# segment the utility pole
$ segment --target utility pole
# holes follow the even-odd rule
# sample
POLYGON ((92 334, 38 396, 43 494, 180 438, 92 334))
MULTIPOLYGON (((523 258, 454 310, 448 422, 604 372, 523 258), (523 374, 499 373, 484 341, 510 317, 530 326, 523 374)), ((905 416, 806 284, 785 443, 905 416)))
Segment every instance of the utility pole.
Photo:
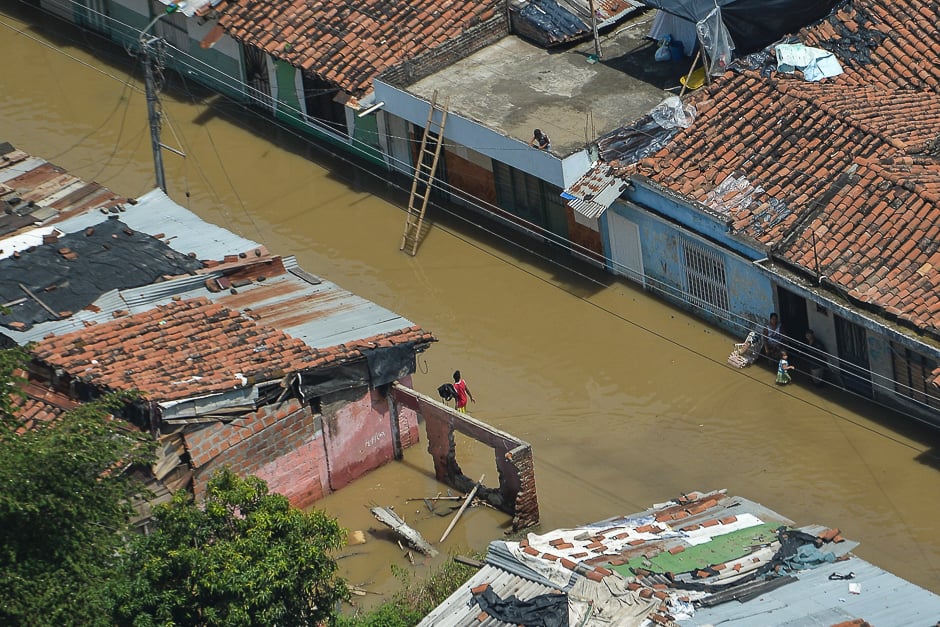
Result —
POLYGON ((138 42, 140 46, 140 52, 144 68, 145 89, 156 183, 163 192, 167 191, 162 155, 163 146, 160 141, 161 116, 152 66, 153 61, 152 46, 162 38, 148 35, 148 31, 162 18, 177 11, 181 10, 186 6, 186 2, 170 3, 163 13, 158 13, 140 32, 138 42))
POLYGON ((167 189, 164 170, 160 137, 161 122, 155 83, 153 75, 151 45, 160 38, 150 37, 142 33, 140 40, 141 50, 140 52, 144 68, 145 90, 152 149, 156 183, 165 194, 167 189))
POLYGON ((589 9, 591 12, 591 19, 595 49, 595 56, 597 60, 600 60, 602 55, 601 50, 599 37, 597 23, 597 13, 594 0, 589 0, 589 9))

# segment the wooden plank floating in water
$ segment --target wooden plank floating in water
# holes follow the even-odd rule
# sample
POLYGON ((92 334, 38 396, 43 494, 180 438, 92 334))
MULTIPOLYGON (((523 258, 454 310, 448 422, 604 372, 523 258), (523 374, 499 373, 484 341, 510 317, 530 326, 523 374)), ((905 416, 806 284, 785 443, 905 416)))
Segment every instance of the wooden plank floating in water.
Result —
POLYGON ((421 534, 407 525, 395 512, 388 508, 384 507, 373 507, 370 510, 374 517, 380 522, 386 525, 407 541, 412 547, 421 552, 432 557, 438 554, 438 551, 431 546, 421 535, 421 534))

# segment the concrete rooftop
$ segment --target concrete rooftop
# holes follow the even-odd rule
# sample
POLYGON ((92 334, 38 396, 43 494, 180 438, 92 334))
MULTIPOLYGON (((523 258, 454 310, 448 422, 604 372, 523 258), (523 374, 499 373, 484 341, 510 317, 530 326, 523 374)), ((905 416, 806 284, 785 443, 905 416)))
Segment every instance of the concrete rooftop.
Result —
POLYGON ((536 127, 545 131, 552 140, 552 153, 564 157, 583 148, 594 139, 643 115, 669 95, 678 93, 679 77, 688 72, 692 59, 673 62, 654 62, 656 43, 646 39, 655 11, 640 14, 601 34, 602 61, 592 64, 587 58, 595 52, 593 40, 562 50, 545 50, 514 36, 509 36, 454 64, 407 87, 408 91, 429 100, 435 90, 450 97, 450 110, 528 144, 536 127))

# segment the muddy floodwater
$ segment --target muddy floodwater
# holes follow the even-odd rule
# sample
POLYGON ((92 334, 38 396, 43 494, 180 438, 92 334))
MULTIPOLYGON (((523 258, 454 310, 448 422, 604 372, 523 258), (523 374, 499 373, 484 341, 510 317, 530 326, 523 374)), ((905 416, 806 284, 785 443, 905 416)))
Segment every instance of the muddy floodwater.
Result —
MULTIPOLYGON (((164 142, 188 155, 164 154, 170 196, 202 217, 286 255, 295 254, 304 268, 393 310, 434 333, 439 341, 418 359, 415 388, 429 395, 459 367, 476 397, 471 415, 532 443, 543 530, 639 511, 687 491, 721 488, 759 502, 802 524, 816 523, 839 527, 845 536, 861 542, 857 555, 940 594, 940 489, 939 434, 828 388, 814 389, 799 380, 783 389, 774 385, 774 373, 759 366, 737 371, 724 363, 735 339, 646 295, 631 284, 600 275, 564 271, 539 254, 510 246, 496 235, 441 213, 414 259, 398 251, 405 216, 387 186, 349 165, 327 159, 301 139, 220 99, 175 81, 164 92, 164 142)), ((131 197, 150 191, 154 179, 140 68, 127 53, 10 2, 0 8, 0 139, 131 197)), ((403 462, 389 464, 318 504, 350 530, 363 530, 368 542, 343 550, 342 571, 351 581, 377 593, 356 599, 370 605, 395 588, 390 563, 424 575, 433 564, 419 557, 414 567, 368 513, 370 504, 392 506, 435 545, 450 519, 410 499, 446 492, 434 479, 422 429, 422 442, 406 452, 403 462)), ((508 517, 491 509, 471 508, 441 548, 442 552, 480 550, 505 532, 508 517)), ((493 452, 458 435, 458 461, 466 474, 497 484, 493 452)))

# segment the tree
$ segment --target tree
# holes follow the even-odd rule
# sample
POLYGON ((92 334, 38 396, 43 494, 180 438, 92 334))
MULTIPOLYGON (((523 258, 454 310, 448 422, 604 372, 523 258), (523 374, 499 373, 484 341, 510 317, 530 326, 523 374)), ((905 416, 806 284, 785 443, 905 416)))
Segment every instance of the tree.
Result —
POLYGON ((256 477, 241 478, 225 468, 208 481, 204 505, 196 505, 185 492, 177 493, 171 503, 154 509, 155 530, 151 535, 135 538, 124 560, 128 583, 117 592, 115 622, 120 625, 148 626, 153 625, 315 625, 333 622, 336 603, 348 597, 348 591, 329 552, 342 547, 346 535, 334 519, 319 511, 305 512, 291 507, 285 496, 268 493, 267 483, 256 477))
POLYGON ((107 419, 108 415, 127 401, 129 397, 113 395, 70 411, 57 421, 17 434, 20 424, 15 415, 23 378, 18 374, 28 359, 22 350, 0 351, 0 550, 0 624, 60 625, 65 624, 107 624, 109 603, 107 589, 117 566, 115 556, 122 546, 131 510, 126 497, 134 486, 122 469, 134 463, 146 461, 149 455, 148 437, 123 428, 120 421, 107 419))

